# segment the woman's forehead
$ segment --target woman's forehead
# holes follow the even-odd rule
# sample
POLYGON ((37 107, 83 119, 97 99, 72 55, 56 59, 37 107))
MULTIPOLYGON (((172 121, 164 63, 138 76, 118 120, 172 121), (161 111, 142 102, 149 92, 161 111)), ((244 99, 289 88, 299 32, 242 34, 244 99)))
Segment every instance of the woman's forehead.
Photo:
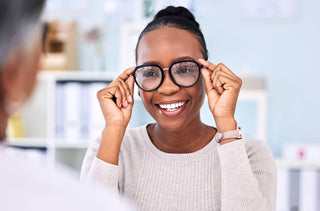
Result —
POLYGON ((137 55, 137 61, 138 65, 142 63, 147 61, 151 61, 161 59, 171 59, 188 56, 194 58, 194 57, 198 58, 202 57, 200 44, 195 35, 190 32, 186 30, 166 26, 155 30, 148 32, 145 36, 141 38, 138 48, 137 55))

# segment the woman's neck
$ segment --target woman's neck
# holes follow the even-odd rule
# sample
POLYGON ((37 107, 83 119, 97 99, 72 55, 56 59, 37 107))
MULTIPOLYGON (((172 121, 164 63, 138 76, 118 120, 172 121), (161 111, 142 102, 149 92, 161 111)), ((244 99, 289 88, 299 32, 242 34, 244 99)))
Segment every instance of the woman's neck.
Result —
POLYGON ((189 153, 197 151, 201 149, 207 145, 214 136, 216 132, 215 128, 208 126, 202 123, 199 116, 198 120, 194 121, 183 128, 175 131, 169 131, 158 124, 153 124, 148 126, 147 129, 149 136, 156 147, 160 150, 164 152, 171 153, 189 153))

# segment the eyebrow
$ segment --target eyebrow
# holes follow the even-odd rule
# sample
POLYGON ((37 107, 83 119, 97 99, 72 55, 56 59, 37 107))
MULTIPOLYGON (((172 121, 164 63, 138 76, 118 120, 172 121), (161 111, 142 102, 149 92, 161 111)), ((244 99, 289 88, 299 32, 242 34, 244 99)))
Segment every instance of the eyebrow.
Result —
MULTIPOLYGON (((189 56, 183 56, 185 57, 180 57, 173 60, 171 63, 179 61, 188 60, 194 60, 195 62, 195 59, 189 56)), ((145 62, 141 65, 159 65, 159 63, 155 61, 148 61, 146 62, 145 62)))

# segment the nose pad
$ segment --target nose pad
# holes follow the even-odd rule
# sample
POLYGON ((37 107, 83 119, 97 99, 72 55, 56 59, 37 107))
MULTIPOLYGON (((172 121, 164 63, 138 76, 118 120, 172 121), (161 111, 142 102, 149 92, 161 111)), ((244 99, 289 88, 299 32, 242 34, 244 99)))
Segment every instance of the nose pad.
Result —
MULTIPOLYGON (((164 71, 164 77, 163 81, 161 85, 157 90, 157 92, 163 94, 168 95, 173 94, 180 91, 180 86, 176 85, 170 76, 169 71, 164 71)), ((163 70, 168 70, 168 68, 164 68, 163 70)))

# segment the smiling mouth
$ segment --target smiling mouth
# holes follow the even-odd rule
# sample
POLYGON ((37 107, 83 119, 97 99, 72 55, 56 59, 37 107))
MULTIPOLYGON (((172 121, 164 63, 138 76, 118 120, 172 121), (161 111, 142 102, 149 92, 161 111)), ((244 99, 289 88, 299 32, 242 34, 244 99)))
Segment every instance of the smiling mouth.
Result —
POLYGON ((187 101, 182 102, 170 104, 158 104, 158 106, 162 109, 166 111, 174 111, 178 109, 184 105, 185 105, 187 101))
POLYGON ((184 111, 189 101, 190 100, 184 100, 186 101, 182 101, 174 103, 166 103, 156 104, 156 105, 161 113, 162 114, 168 117, 172 117, 177 116, 184 111))

